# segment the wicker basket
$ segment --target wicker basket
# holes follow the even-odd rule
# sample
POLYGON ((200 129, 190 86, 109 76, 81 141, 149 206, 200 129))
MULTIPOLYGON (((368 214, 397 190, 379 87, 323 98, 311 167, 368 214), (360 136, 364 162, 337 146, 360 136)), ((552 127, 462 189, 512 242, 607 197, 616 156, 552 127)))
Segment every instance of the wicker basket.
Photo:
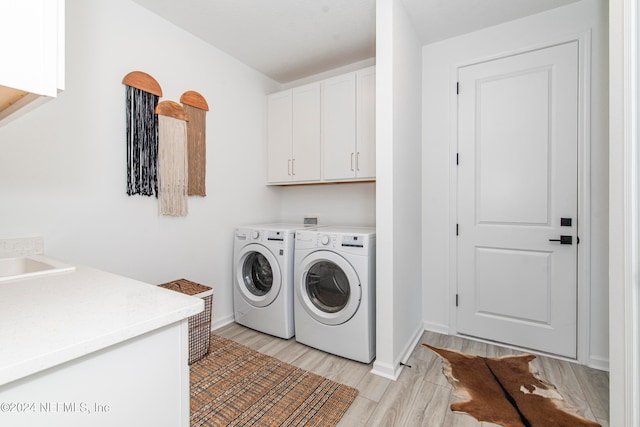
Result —
POLYGON ((201 359, 208 353, 211 329, 211 322, 212 300, 213 292, 212 288, 184 279, 180 279, 160 285, 158 286, 188 295, 203 298, 205 305, 204 310, 188 318, 189 340, 189 365, 201 359))

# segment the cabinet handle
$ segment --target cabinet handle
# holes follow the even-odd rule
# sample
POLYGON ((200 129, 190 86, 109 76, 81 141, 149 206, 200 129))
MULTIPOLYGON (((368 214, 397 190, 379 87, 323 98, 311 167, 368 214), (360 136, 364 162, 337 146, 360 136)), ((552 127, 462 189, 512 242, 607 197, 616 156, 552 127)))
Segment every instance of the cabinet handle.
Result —
POLYGON ((293 175, 291 173, 291 168, 292 170, 291 165, 291 159, 288 159, 288 174, 289 176, 293 175))
POLYGON ((359 166, 359 157, 360 153, 358 152, 357 151, 356 158, 356 170, 359 171, 360 171, 359 166))
POLYGON ((293 158, 291 162, 292 168, 291 166, 292 175, 296 176, 295 175, 295 158, 293 158))
POLYGON ((351 171, 354 171, 354 155, 353 151, 350 155, 350 159, 351 171))

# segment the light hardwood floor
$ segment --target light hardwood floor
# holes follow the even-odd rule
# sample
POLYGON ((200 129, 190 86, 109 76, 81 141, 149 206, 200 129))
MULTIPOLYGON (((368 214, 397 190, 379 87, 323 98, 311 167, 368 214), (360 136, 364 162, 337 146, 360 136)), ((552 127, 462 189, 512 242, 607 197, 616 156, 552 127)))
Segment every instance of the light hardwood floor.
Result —
MULTIPOLYGON (((441 359, 428 349, 419 344, 423 343, 462 351, 469 354, 492 357, 519 353, 510 349, 466 339, 425 331, 407 363, 411 368, 405 367, 397 381, 392 381, 370 373, 372 366, 356 362, 322 352, 296 342, 294 338, 286 340, 266 335, 233 323, 212 332, 288 363, 358 389, 360 393, 337 427, 372 426, 481 427, 497 426, 493 423, 479 422, 465 414, 453 413, 448 406, 458 400, 453 394, 453 388, 442 373, 441 359)), ((598 422, 604 427, 609 427, 609 380, 608 373, 564 361, 538 355, 532 363, 543 379, 555 385, 560 393, 579 415, 598 422)))

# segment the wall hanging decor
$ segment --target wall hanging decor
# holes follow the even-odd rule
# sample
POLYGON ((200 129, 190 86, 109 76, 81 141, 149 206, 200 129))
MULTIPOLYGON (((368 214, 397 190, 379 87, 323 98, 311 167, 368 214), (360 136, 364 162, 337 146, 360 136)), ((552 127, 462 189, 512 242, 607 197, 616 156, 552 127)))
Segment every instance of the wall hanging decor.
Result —
POLYGON ((158 130, 158 122, 155 110, 162 92, 159 84, 152 76, 140 71, 133 71, 126 75, 122 82, 126 87, 126 116, 127 182, 127 195, 133 195, 138 194, 147 196, 158 195, 157 178, 158 130))
POLYGON ((193 91, 188 91, 182 94, 180 100, 189 118, 187 126, 188 175, 188 195, 206 196, 206 113, 209 109, 207 102, 203 96, 197 92, 193 91))
POLYGON ((163 101, 157 104, 156 111, 158 118, 158 191, 159 213, 163 215, 184 216, 188 213, 187 204, 188 174, 187 143, 187 129, 186 124, 189 118, 182 106, 174 101, 163 101))

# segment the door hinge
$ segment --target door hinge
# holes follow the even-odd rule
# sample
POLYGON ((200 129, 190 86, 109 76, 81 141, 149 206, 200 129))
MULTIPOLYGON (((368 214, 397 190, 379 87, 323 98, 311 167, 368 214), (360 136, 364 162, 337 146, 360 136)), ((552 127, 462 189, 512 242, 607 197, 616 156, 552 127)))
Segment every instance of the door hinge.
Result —
POLYGON ((460 295, 456 294, 455 304, 457 308, 459 304, 459 296, 460 295))
POLYGON ((459 95, 459 82, 456 82, 456 94, 459 95))
POLYGON ((459 224, 456 224, 456 236, 460 235, 459 234, 459 224))

